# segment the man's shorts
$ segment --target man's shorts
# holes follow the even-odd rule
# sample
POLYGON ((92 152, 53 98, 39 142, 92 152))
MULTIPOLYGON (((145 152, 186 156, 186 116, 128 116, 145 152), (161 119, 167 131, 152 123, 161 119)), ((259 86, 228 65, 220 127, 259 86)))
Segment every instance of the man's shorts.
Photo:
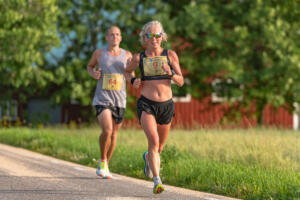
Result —
POLYGON ((97 105, 95 106, 96 112, 96 116, 97 118, 99 114, 100 115, 103 110, 108 109, 110 110, 112 114, 112 118, 114 119, 117 124, 123 123, 122 122, 124 118, 125 110, 125 108, 122 108, 110 106, 101 105, 97 105))
POLYGON ((170 123, 174 115, 175 111, 175 106, 173 100, 171 99, 167 101, 163 102, 157 102, 150 100, 143 96, 141 96, 138 101, 137 104, 137 113, 139 120, 141 120, 141 116, 143 111, 144 111, 154 116, 157 123, 161 125, 170 123))

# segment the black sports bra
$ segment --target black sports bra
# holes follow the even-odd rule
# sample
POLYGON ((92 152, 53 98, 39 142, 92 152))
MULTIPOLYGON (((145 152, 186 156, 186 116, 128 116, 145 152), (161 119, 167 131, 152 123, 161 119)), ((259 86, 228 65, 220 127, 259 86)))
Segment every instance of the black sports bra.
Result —
POLYGON ((161 64, 162 60, 167 61, 168 65, 169 65, 171 70, 174 71, 169 59, 168 54, 168 49, 164 49, 160 56, 152 57, 150 58, 146 56, 145 51, 141 52, 140 55, 140 61, 139 66, 141 73, 141 79, 142 81, 147 80, 154 80, 171 79, 171 77, 163 71, 161 64))

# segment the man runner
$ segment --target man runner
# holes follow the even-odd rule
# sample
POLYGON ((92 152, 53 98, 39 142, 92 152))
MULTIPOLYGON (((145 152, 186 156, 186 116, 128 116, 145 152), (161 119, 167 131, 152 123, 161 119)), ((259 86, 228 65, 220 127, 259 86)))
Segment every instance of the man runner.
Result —
POLYGON ((116 146, 118 132, 123 122, 126 104, 126 81, 124 75, 127 62, 131 59, 132 55, 130 52, 119 47, 122 38, 120 29, 116 26, 111 26, 106 33, 105 37, 108 45, 107 48, 95 50, 87 67, 87 70, 90 76, 97 80, 98 80, 96 89, 92 104, 96 110, 96 114, 99 124, 102 128, 102 132, 99 138, 100 156, 99 165, 96 171, 97 175, 103 178, 112 179, 112 175, 109 169, 109 162, 116 146))

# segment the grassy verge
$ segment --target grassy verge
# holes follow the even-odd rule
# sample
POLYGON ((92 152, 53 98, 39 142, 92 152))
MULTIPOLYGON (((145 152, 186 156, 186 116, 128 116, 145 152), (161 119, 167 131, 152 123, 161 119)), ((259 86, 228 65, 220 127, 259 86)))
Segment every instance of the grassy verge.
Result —
MULTIPOLYGON (((229 131, 213 130, 203 130, 193 131, 177 130, 171 131, 165 148, 161 156, 162 167, 161 174, 164 183, 192 189, 245 199, 289 199, 293 200, 300 199, 300 133, 291 131, 264 129, 254 129, 252 130, 233 130, 229 131)), ((43 129, 12 128, 8 129, 0 129, 0 142, 22 147, 56 157, 96 168, 99 155, 98 139, 99 129, 94 128, 74 130, 66 129, 43 129)), ((142 154, 147 147, 147 142, 143 132, 139 130, 122 130, 119 134, 117 147, 110 164, 111 171, 117 173, 144 179, 142 154)))

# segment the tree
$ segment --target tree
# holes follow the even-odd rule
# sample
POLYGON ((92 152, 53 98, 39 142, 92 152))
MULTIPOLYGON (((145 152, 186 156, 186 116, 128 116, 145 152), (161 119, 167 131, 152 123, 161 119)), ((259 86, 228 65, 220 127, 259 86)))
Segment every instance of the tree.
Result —
POLYGON ((258 0, 224 0, 220 1, 215 0, 211 1, 193 1, 189 4, 184 6, 183 10, 179 14, 176 21, 178 25, 176 30, 177 36, 182 40, 175 47, 181 51, 181 57, 182 65, 188 69, 190 78, 192 82, 192 87, 193 95, 199 98, 212 93, 213 89, 207 80, 221 75, 225 79, 230 78, 242 87, 231 87, 228 100, 232 97, 241 97, 239 104, 240 107, 249 107, 249 105, 254 104, 256 108, 256 116, 258 123, 262 123, 263 108, 268 104, 276 106, 286 106, 289 110, 293 109, 293 102, 299 102, 300 77, 299 36, 299 19, 300 15, 299 6, 299 1, 282 1, 270 0, 266 1, 258 0), (187 48, 181 49, 183 43, 187 44, 187 48))
MULTIPOLYGON (((96 81, 89 76, 86 70, 88 62, 92 55, 93 51, 99 48, 104 47, 105 43, 105 31, 112 25, 118 25, 122 31, 123 41, 120 46, 133 52, 141 50, 138 33, 144 23, 151 20, 159 11, 167 9, 159 0, 150 1, 134 0, 136 1, 105 0, 101 1, 83 0, 72 0, 68 1, 62 0, 58 0, 58 6, 62 11, 58 21, 57 26, 64 50, 60 55, 53 53, 50 57, 52 61, 48 61, 47 67, 53 71, 55 78, 52 83, 48 86, 48 91, 52 91, 52 99, 56 102, 61 104, 70 102, 71 99, 76 99, 81 105, 91 105, 91 101, 96 87, 96 81)), ((132 112, 126 112, 126 117, 131 117, 135 114, 132 112)), ((159 16, 167 17, 169 12, 163 12, 159 16)), ((132 102, 132 98, 128 94, 128 102, 132 102)), ((129 109, 126 111, 133 111, 129 109)))
POLYGON ((51 0, 36 1, 30 0, 0 0, 0 78, 1 82, 0 87, 1 95, 1 99, 16 99, 24 103, 28 97, 32 96, 37 92, 42 91, 49 81, 54 79, 53 73, 44 67, 44 61, 45 53, 49 51, 54 45, 58 45, 59 41, 56 30, 56 20, 58 12, 58 8, 55 1, 51 0))
POLYGON ((211 94, 214 90, 209 82, 215 77, 232 80, 234 84, 225 84, 227 99, 241 97, 238 106, 245 108, 255 104, 257 121, 262 123, 262 111, 267 104, 271 103, 275 106, 285 106, 292 110, 292 102, 300 102, 299 91, 299 33, 299 5, 298 1, 256 0, 233 0, 189 1, 151 0, 144 1, 140 0, 128 1, 113 0, 95 1, 73 0, 67 1, 59 0, 58 5, 62 12, 57 23, 61 40, 66 45, 64 50, 59 57, 53 56, 54 64, 49 62, 46 67, 53 71, 55 78, 51 84, 47 86, 54 100, 58 103, 69 102, 71 98, 78 100, 81 104, 90 105, 96 83, 86 72, 86 66, 94 50, 104 45, 104 35, 107 28, 112 25, 116 25, 121 28, 123 35, 122 47, 135 52, 141 51, 138 34, 143 24, 154 19, 161 21, 170 39, 164 46, 175 49, 179 54, 182 67, 190 72, 188 76, 192 83, 190 90, 194 96, 200 99, 211 94))

